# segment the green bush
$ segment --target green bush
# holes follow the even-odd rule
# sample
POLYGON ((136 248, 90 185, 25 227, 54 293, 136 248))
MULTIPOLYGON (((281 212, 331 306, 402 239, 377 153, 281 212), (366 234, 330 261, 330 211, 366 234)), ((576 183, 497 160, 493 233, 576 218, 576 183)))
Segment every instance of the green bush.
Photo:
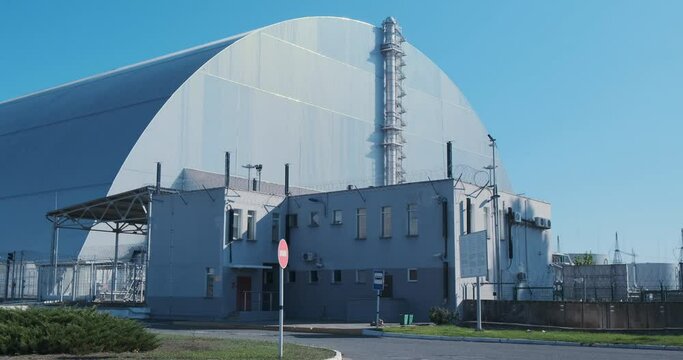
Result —
POLYGON ((437 306, 430 308, 429 313, 430 321, 438 325, 447 324, 451 323, 455 320, 455 316, 454 312, 447 308, 441 307, 436 307, 437 306))
POLYGON ((138 323, 132 320, 115 318, 108 314, 100 313, 93 308, 87 309, 52 308, 34 308, 23 311, 0 309, 0 355, 41 354, 82 354, 102 352, 133 352, 148 351, 158 347, 158 340, 155 335, 148 332, 138 323))

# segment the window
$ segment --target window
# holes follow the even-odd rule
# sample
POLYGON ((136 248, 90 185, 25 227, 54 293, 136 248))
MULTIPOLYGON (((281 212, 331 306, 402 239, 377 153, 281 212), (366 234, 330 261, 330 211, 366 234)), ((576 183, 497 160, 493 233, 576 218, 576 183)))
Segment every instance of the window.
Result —
POLYGON ((206 269, 206 288, 205 297, 210 298, 214 297, 213 296, 214 290, 214 286, 215 278, 214 269, 210 267, 209 267, 207 268, 206 269))
POLYGON ((355 275, 355 282, 358 284, 365 284, 367 281, 367 277, 368 271, 366 270, 356 270, 355 275))
POLYGON ((319 215, 318 211, 311 211, 310 213, 310 217, 309 226, 315 227, 319 226, 319 215))
POLYGON ((295 283, 296 281, 296 272, 294 271, 288 271, 287 274, 287 282, 290 283, 295 283))
POLYGON ((417 282, 418 278, 418 276, 417 269, 413 268, 407 270, 407 281, 410 282, 417 282))
POLYGON ((386 206, 381 208, 381 237, 386 238, 391 237, 392 231, 392 210, 390 206, 386 206))
POLYGON ((234 209, 233 213, 232 228, 232 238, 233 240, 237 240, 242 238, 241 229, 241 216, 242 210, 238 209, 234 209))
POLYGON ((318 278, 318 271, 316 270, 311 270, 309 273, 309 283, 317 283, 319 279, 318 278))
POLYGON ((255 240, 255 228, 256 212, 250 209, 247 213, 247 240, 255 240))
POLYGON ((263 283, 267 285, 269 284, 273 284, 274 280, 274 274, 273 270, 263 270, 263 283))
POLYGON ((272 215, 271 239, 273 241, 279 241, 280 239, 280 233, 279 235, 280 227, 280 217, 278 212, 273 212, 272 215))
POLYGON ((334 210, 333 213, 333 220, 332 224, 333 224, 337 225, 342 224, 342 211, 340 210, 334 210))
POLYGON ((418 234, 418 226, 417 205, 415 204, 408 204, 407 210, 408 214, 408 235, 411 236, 417 236, 418 234))
POLYGON ((342 274, 341 270, 333 270, 332 273, 332 283, 341 283, 342 279, 342 274))
POLYGON ((356 238, 359 239, 366 239, 367 233, 366 229, 367 221, 367 210, 364 208, 358 208, 356 214, 357 221, 356 226, 356 238))
POLYGON ((287 223, 290 229, 291 228, 296 228, 298 225, 298 218, 297 214, 288 214, 287 217, 287 223))

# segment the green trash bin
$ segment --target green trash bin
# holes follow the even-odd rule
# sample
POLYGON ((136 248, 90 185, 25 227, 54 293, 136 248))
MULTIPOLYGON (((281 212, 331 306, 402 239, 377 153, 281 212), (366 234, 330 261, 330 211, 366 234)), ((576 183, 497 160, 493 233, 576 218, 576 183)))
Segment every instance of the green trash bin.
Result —
POLYGON ((400 325, 404 326, 409 324, 409 314, 401 314, 399 315, 400 319, 400 325))
POLYGON ((410 325, 414 324, 413 323, 413 314, 408 314, 407 324, 410 325))

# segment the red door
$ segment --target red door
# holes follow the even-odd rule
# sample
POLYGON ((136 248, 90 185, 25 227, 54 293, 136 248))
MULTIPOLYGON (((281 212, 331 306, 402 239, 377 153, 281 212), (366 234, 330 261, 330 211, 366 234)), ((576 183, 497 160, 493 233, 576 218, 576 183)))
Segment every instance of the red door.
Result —
POLYGON ((251 276, 237 276, 237 311, 251 311, 251 301, 252 297, 251 288, 251 276))

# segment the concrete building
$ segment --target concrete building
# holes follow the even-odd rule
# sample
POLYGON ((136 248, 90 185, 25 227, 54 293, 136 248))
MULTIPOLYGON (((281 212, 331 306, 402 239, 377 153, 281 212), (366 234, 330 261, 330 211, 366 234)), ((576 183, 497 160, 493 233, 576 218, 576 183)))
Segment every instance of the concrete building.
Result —
MULTIPOLYGON (((283 163, 293 164, 292 182, 302 187, 324 191, 342 189, 349 183, 360 187, 383 185, 388 178, 398 181, 422 181, 445 176, 444 142, 454 141, 454 172, 475 184, 474 176, 492 161, 486 130, 460 90, 426 55, 404 40, 392 19, 381 27, 345 18, 312 17, 287 21, 0 103, 0 169, 11 175, 0 178, 0 217, 14 219, 3 226, 0 252, 29 250, 42 260, 49 260, 52 226, 44 217, 51 210, 153 184, 155 174, 154 163, 161 162, 164 168, 161 184, 163 188, 176 188, 186 168, 223 174, 223 153, 229 150, 233 154, 232 174, 246 178, 250 175, 244 165, 262 164, 262 180, 281 184, 281 168, 283 163), (384 171, 390 164, 393 170, 390 177, 384 171)), ((109 240, 93 232, 64 232, 60 232, 60 256, 61 260, 113 258, 109 240)), ((505 168, 499 159, 497 173, 499 189, 512 191, 505 168)), ((120 236, 121 252, 141 246, 141 237, 120 236)))
POLYGON ((513 231, 503 231, 497 257, 490 197, 479 187, 449 179, 432 181, 285 196, 276 194, 231 190, 228 197, 232 222, 228 219, 228 235, 223 227, 223 188, 168 194, 158 198, 152 223, 151 253, 147 302, 152 316, 161 318, 196 317, 221 318, 244 321, 275 318, 278 286, 276 252, 278 239, 285 238, 289 241, 290 263, 285 274, 285 295, 288 318, 317 320, 368 321, 374 317, 375 293, 372 289, 372 271, 376 269, 386 271, 387 284, 382 294, 382 318, 396 322, 400 313, 414 313, 418 321, 426 321, 430 306, 444 306, 456 309, 463 297, 463 286, 475 280, 460 277, 459 238, 469 232, 486 231, 489 256, 489 272, 484 280, 492 284, 501 283, 502 293, 496 297, 490 290, 483 297, 491 299, 512 299, 512 292, 520 273, 529 274, 528 283, 532 286, 548 286, 553 280, 549 266, 549 230, 535 226, 534 217, 550 218, 550 207, 546 203, 501 193, 501 205, 525 216, 515 222, 514 216, 502 216, 500 226, 513 231), (496 273, 500 259, 500 276, 496 273))
POLYGON ((458 244, 463 235, 484 231, 489 262, 483 294, 486 299, 512 299, 517 285, 549 285, 552 277, 549 271, 550 204, 514 194, 495 143, 457 86, 430 59, 406 41, 396 20, 389 17, 379 26, 343 18, 315 17, 291 20, 33 94, 0 103, 1 168, 17 175, 0 179, 0 216, 15 219, 2 228, 0 251, 23 251, 51 265, 42 269, 38 292, 43 299, 146 301, 155 317, 268 318, 277 286, 274 269, 276 239, 287 237, 293 254, 286 288, 291 318, 354 320, 367 318, 369 269, 386 269, 391 285, 384 291, 387 320, 399 312, 410 312, 425 321, 427 308, 438 304, 456 308, 473 278, 460 278, 458 244), (291 164, 291 183, 299 187, 286 194, 282 186, 282 165, 291 164), (223 186, 225 172, 231 175, 229 189, 223 186), (233 156, 227 168, 223 158, 226 151, 233 156), (444 150, 447 141, 453 146, 452 157, 444 150), (362 220, 365 226, 364 236, 358 231, 362 220))

